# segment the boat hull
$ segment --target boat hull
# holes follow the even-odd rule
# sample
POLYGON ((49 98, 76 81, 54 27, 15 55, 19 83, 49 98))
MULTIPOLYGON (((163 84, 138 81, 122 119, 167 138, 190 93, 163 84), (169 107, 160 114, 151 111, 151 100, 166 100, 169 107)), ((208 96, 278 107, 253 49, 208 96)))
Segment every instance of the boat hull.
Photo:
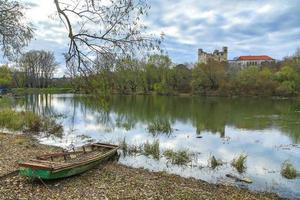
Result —
POLYGON ((114 149, 107 154, 103 157, 79 164, 77 164, 74 166, 70 166, 65 168, 59 169, 45 169, 37 167, 23 166, 21 165, 19 168, 19 174, 22 176, 41 179, 46 180, 51 180, 65 178, 79 174, 83 173, 95 167, 101 163, 110 159, 113 157, 117 156, 117 149, 114 149))

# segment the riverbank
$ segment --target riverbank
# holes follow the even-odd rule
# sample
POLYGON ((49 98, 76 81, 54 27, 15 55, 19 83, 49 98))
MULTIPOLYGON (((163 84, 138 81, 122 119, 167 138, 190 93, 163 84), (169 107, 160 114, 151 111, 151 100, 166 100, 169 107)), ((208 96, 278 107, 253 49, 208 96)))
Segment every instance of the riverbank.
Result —
MULTIPOLYGON (((115 163, 109 163, 77 176, 62 180, 47 182, 34 181, 17 175, 12 175, 4 178, 0 178, 0 199, 279 199, 276 195, 263 193, 255 193, 247 190, 229 186, 209 184, 203 181, 190 178, 184 178, 162 172, 152 172, 142 169, 134 169, 115 163)), ((23 160, 34 157, 41 154, 48 153, 60 150, 59 148, 38 144, 38 142, 28 135, 18 135, 4 134, 0 133, 0 176, 1 176, 17 169, 17 162, 23 160)))
POLYGON ((11 93, 18 96, 18 95, 33 94, 55 94, 70 93, 74 93, 74 89, 70 88, 13 88, 12 90, 11 88, 11 93))

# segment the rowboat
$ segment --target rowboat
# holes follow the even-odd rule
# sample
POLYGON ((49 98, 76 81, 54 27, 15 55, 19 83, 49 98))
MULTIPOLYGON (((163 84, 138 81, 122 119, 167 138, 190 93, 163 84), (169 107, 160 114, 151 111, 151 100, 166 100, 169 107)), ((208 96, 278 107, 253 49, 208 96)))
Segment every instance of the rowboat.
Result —
POLYGON ((24 176, 46 180, 50 180, 69 177, 75 175, 82 173, 96 166, 102 162, 111 158, 116 155, 118 150, 119 146, 109 144, 97 143, 86 145, 78 149, 67 152, 62 152, 50 154, 39 156, 35 159, 31 159, 28 161, 19 163, 19 175, 24 176))

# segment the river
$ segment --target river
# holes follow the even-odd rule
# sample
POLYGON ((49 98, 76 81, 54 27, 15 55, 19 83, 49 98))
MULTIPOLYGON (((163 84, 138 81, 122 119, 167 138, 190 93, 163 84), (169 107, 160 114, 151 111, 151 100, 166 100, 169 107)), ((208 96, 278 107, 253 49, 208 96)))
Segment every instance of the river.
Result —
POLYGON ((41 143, 67 148, 71 145, 78 146, 90 142, 105 142, 117 144, 124 140, 129 145, 140 146, 147 142, 159 141, 159 148, 162 154, 166 149, 179 150, 186 150, 193 155, 192 162, 185 166, 173 165, 162 155, 159 160, 141 154, 121 156, 118 162, 136 168, 140 167, 154 171, 164 171, 186 177, 192 177, 214 183, 232 184, 252 190, 274 192, 283 197, 294 198, 300 197, 300 178, 289 180, 282 177, 280 171, 283 163, 288 159, 300 171, 300 101, 289 99, 259 98, 181 97, 147 96, 114 96, 105 104, 101 99, 97 99, 87 96, 68 94, 41 94, 12 99, 0 106, 12 106, 18 109, 26 109, 45 116, 55 116, 64 127, 64 131, 60 136, 41 134, 37 136, 41 143), (166 121, 171 125, 173 132, 169 134, 150 134, 147 127, 155 121, 166 121), (229 163, 240 154, 247 155, 246 170, 243 174, 239 174, 229 163), (231 174, 241 177, 248 177, 253 180, 253 184, 237 183, 224 175, 231 174), (212 155, 226 163, 214 169, 208 168, 208 160, 212 155))

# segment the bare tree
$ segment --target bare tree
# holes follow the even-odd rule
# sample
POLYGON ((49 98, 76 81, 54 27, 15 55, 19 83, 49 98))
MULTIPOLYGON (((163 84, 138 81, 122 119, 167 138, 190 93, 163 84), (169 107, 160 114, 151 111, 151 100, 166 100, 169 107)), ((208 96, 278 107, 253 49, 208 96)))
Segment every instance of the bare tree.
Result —
POLYGON ((58 14, 61 20, 65 25, 68 31, 69 43, 69 48, 66 57, 67 64, 71 65, 70 67, 74 72, 74 64, 76 67, 77 71, 84 75, 94 72, 91 68, 96 57, 99 55, 117 58, 123 55, 136 53, 143 48, 152 49, 157 49, 160 43, 160 39, 155 39, 150 35, 144 35, 142 32, 146 27, 142 24, 141 19, 143 15, 147 14, 147 10, 150 8, 147 4, 145 0, 74 0, 70 1, 62 0, 54 0, 58 14))
POLYGON ((33 32, 30 24, 26 23, 24 20, 24 8, 21 4, 16 1, 0 0, 0 47, 4 54, 8 59, 12 59, 16 57, 20 53, 22 48, 27 45, 33 36, 33 32))
POLYGON ((55 70, 56 69, 58 64, 55 60, 54 54, 52 52, 40 51, 30 51, 22 55, 22 56, 18 62, 19 67, 20 71, 24 73, 25 77, 25 86, 28 87, 39 87, 41 88, 48 87, 49 83, 49 82, 53 77, 55 70))

